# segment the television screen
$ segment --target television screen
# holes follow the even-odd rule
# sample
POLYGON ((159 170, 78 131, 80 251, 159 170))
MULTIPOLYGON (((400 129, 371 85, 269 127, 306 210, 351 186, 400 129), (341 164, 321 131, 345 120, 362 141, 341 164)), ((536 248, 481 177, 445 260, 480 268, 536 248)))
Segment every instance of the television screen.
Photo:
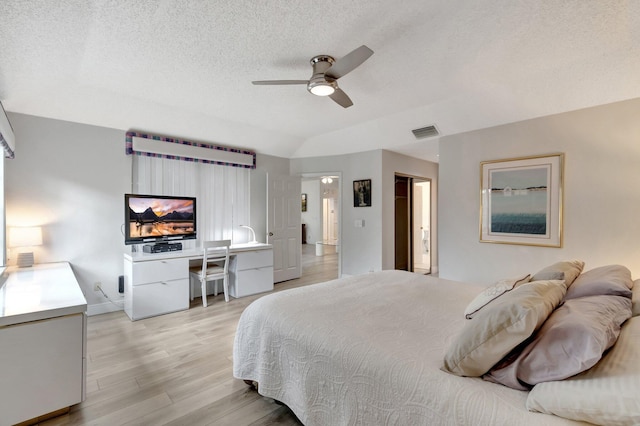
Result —
POLYGON ((125 194, 125 244, 134 244, 150 242, 169 242, 174 240, 191 239, 196 239, 196 199, 192 197, 148 195, 125 194))

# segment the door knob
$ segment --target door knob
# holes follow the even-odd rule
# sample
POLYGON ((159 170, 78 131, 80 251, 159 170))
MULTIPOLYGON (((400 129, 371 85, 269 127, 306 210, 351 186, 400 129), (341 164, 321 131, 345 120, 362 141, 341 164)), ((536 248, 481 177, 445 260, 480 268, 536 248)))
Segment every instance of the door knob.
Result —
POLYGON ((274 235, 272 232, 269 232, 268 235, 270 237, 274 235))

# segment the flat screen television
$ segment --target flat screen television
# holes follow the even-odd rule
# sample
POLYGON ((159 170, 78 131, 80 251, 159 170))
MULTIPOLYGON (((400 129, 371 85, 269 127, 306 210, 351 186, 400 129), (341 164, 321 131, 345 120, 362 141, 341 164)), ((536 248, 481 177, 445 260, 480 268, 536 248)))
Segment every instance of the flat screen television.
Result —
POLYGON ((124 202, 125 212, 125 244, 156 243, 167 243, 180 240, 195 239, 197 235, 196 206, 196 198, 192 197, 151 195, 125 194, 124 202))

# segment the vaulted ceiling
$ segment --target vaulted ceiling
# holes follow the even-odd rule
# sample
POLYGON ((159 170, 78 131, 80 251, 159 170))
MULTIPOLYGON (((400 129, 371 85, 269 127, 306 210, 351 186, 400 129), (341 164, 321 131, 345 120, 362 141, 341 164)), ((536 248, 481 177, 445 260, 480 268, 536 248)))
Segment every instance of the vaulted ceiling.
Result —
POLYGON ((252 149, 257 152, 289 158, 355 152, 382 148, 437 162, 439 137, 417 140, 410 130, 434 124, 442 136, 598 105, 640 97, 640 2, 613 0, 410 0, 399 2, 376 0, 224 0, 200 1, 176 0, 3 0, 0 6, 0 99, 8 111, 121 129, 146 131, 157 134, 252 149), (280 86, 253 86, 251 80, 311 78, 310 57, 325 53, 339 59, 364 43, 376 53, 338 83, 355 104, 346 110, 330 100, 310 94, 304 85, 280 86))

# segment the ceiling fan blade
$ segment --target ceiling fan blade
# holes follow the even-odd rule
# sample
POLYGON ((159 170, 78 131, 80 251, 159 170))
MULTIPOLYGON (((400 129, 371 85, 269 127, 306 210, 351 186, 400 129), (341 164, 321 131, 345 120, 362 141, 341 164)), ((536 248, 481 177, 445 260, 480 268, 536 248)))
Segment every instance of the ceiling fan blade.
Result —
POLYGON ((287 85, 304 84, 308 84, 308 80, 269 80, 265 81, 252 81, 252 84, 257 85, 287 85))
POLYGON ((353 105, 353 103, 347 94, 339 88, 337 88, 334 92, 333 94, 329 95, 330 98, 340 105, 345 108, 347 108, 353 105))
POLYGON ((352 71, 368 59, 374 52, 366 46, 362 45, 335 62, 325 73, 326 76, 337 79, 352 71))

